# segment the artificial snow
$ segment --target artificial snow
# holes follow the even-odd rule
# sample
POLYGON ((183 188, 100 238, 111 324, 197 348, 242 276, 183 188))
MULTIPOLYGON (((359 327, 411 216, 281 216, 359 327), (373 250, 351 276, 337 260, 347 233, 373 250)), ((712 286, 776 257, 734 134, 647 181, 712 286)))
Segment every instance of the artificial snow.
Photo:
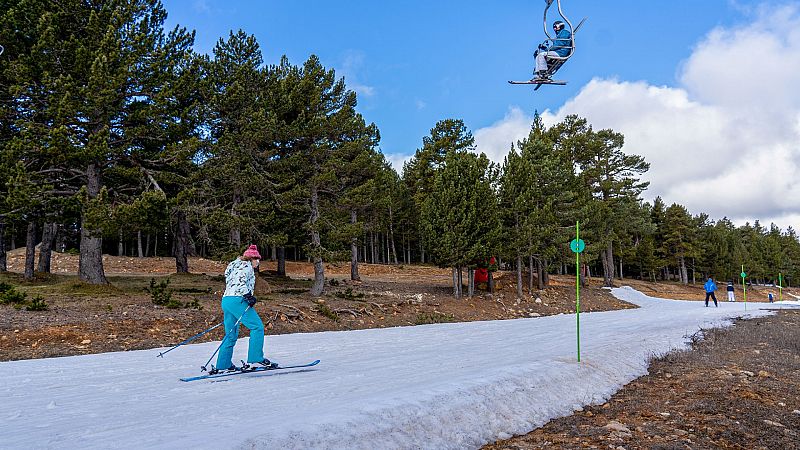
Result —
MULTIPOLYGON (((218 343, 183 346, 162 358, 155 358, 162 349, 0 363, 0 448, 193 448, 308 449, 475 448, 503 437, 526 433, 554 418, 567 415, 588 404, 602 403, 628 382, 646 373, 649 358, 686 345, 687 337, 704 328, 728 325, 733 317, 771 314, 752 302, 745 313, 743 303, 720 302, 718 309, 696 302, 653 299, 627 287, 611 291, 617 298, 639 305, 638 309, 581 314, 581 363, 576 361, 576 315, 563 315, 526 319, 430 325, 398 328, 267 336, 267 357, 285 364, 323 360, 314 368, 239 375, 226 378, 185 383, 178 378, 196 375, 218 343)), ((247 346, 244 338, 237 346, 235 360, 244 358, 247 346)))

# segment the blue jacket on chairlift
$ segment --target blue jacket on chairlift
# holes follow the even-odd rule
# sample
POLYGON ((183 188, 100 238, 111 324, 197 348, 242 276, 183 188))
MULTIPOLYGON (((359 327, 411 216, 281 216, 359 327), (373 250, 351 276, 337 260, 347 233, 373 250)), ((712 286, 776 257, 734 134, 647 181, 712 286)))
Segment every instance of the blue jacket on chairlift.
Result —
POLYGON ((555 39, 550 49, 550 50, 555 52, 561 57, 565 57, 569 55, 571 51, 572 43, 572 37, 570 32, 566 27, 559 31, 555 39))

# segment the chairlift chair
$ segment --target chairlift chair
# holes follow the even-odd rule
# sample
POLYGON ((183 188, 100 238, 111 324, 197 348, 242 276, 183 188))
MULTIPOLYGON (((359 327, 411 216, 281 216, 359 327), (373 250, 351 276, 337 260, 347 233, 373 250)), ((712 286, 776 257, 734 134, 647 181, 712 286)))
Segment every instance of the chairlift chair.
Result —
POLYGON ((510 84, 536 84, 534 90, 538 90, 543 84, 562 85, 567 85, 566 81, 553 80, 552 76, 563 66, 565 62, 571 58, 575 50, 575 35, 587 19, 584 17, 577 26, 573 27, 572 22, 564 15, 561 5, 561 0, 545 0, 546 4, 543 16, 543 26, 544 32, 547 38, 543 43, 548 44, 549 50, 556 50, 565 48, 569 48, 569 53, 565 56, 556 56, 546 55, 547 66, 546 77, 527 81, 509 81, 510 84), (551 35, 548 26, 548 11, 554 2, 556 2, 559 15, 563 20, 570 32, 571 36, 571 45, 568 47, 558 46, 554 46, 555 37, 551 35))

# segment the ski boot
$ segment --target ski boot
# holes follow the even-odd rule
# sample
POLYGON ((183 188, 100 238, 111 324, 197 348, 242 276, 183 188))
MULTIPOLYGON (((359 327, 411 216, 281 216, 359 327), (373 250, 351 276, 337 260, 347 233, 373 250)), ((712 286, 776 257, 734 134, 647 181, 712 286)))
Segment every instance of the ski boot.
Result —
POLYGON ((211 370, 207 373, 210 375, 214 375, 222 373, 230 373, 242 370, 239 368, 234 365, 227 369, 218 369, 212 365, 212 366, 211 370))
POLYGON ((242 361, 243 366, 242 369, 244 371, 252 371, 257 369, 261 370, 268 369, 273 369, 278 367, 278 363, 272 362, 265 358, 264 360, 257 362, 250 363, 246 363, 242 361))
POLYGON ((272 362, 269 360, 265 358, 263 361, 254 364, 256 364, 267 369, 273 369, 278 367, 280 365, 276 362, 272 362))

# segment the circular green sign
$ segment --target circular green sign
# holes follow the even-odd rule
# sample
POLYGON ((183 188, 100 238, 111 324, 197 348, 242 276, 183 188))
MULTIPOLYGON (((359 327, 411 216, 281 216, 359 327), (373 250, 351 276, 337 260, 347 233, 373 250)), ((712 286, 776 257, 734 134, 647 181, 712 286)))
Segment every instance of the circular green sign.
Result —
POLYGON ((585 249, 585 242, 582 240, 572 240, 570 244, 570 249, 575 253, 582 253, 585 249))
POLYGON ((748 275, 744 272, 741 272, 740 276, 743 278, 744 278, 748 275))

